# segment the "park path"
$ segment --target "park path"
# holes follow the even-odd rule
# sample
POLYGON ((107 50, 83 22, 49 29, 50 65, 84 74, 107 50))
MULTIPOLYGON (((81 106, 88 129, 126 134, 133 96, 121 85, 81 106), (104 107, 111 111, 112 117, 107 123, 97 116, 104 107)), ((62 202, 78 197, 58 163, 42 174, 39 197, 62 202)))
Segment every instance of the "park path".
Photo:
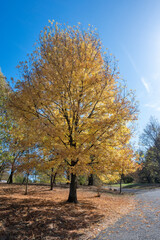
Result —
POLYGON ((139 191, 135 193, 135 200, 137 201, 137 205, 135 210, 126 216, 118 220, 113 226, 109 227, 101 232, 99 234, 94 240, 160 240, 160 189, 153 189, 155 190, 151 190, 139 191))

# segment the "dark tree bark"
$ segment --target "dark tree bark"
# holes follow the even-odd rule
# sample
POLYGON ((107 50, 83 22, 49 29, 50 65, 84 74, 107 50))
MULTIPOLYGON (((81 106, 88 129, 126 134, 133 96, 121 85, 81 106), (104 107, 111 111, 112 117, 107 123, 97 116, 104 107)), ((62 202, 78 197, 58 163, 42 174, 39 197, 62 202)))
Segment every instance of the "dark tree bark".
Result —
POLYGON ((53 190, 53 175, 51 175, 50 180, 50 190, 53 190))
POLYGON ((2 164, 0 167, 0 182, 1 180, 6 167, 6 165, 7 164, 3 163, 2 164))
POLYGON ((26 182, 25 195, 29 194, 28 193, 28 180, 29 174, 27 172, 26 182))
POLYGON ((15 166, 14 168, 16 160, 19 155, 19 152, 16 156, 14 153, 14 159, 11 166, 11 172, 7 182, 8 184, 12 184, 13 182, 13 175, 15 171, 15 166))
POLYGON ((57 173, 56 171, 53 177, 53 184, 56 184, 56 179, 57 173))
POLYGON ((71 173, 71 176, 70 189, 68 200, 68 202, 73 203, 77 203, 78 202, 77 199, 77 178, 75 174, 71 173))
POLYGON ((13 177, 14 171, 12 169, 11 172, 7 181, 8 184, 12 184, 13 182, 13 177))
POLYGON ((91 174, 88 178, 88 186, 93 186, 93 174, 91 174))
POLYGON ((53 185, 56 184, 56 179, 57 173, 56 171, 53 175, 53 167, 51 170, 50 184, 50 190, 53 190, 53 185))
POLYGON ((50 185, 50 190, 53 190, 53 167, 51 170, 50 185))
POLYGON ((122 176, 120 179, 120 195, 122 191, 122 176))
POLYGON ((124 181, 124 176, 125 176, 122 172, 120 180, 120 195, 122 192, 122 181, 124 181))

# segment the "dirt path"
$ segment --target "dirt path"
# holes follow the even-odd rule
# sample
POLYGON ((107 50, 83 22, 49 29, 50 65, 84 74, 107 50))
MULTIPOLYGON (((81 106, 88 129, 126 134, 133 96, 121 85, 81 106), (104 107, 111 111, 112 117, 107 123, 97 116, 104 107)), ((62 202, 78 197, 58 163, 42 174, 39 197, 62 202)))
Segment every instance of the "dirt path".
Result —
POLYGON ((93 239, 98 240, 152 240, 159 240, 160 238, 160 189, 157 189, 153 190, 137 191, 136 195, 136 199, 138 203, 136 209, 125 217, 123 217, 112 226, 103 231, 95 238, 93 239))

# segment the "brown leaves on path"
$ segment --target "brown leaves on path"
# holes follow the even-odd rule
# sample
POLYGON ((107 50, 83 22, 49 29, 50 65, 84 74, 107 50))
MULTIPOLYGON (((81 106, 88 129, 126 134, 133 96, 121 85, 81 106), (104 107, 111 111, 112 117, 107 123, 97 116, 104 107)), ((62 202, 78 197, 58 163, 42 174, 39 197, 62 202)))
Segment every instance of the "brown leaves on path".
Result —
POLYGON ((118 218, 127 213, 134 208, 135 203, 133 197, 114 195, 103 193, 100 198, 96 197, 95 188, 82 188, 78 189, 78 197, 79 203, 77 204, 65 203, 68 195, 68 189, 57 187, 52 191, 50 191, 48 186, 29 186, 29 191, 27 196, 24 195, 24 186, 16 185, 9 186, 5 184, 0 184, 0 239, 7 240, 28 240, 34 239, 38 240, 43 239, 43 240, 62 239, 88 239, 95 236, 102 229, 115 222, 118 218))

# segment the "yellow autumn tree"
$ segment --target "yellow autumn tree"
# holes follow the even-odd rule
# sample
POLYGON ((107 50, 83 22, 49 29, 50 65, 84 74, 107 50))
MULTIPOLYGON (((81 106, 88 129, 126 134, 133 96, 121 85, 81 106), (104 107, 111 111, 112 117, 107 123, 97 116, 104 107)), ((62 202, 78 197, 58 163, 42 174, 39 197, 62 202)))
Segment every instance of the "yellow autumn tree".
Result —
POLYGON ((95 172, 104 183, 115 182, 119 181, 120 179, 120 192, 121 190, 121 182, 124 175, 135 172, 138 168, 139 167, 138 160, 138 156, 134 151, 130 143, 131 135, 132 137, 131 130, 125 125, 122 127, 117 131, 116 138, 114 141, 115 142, 111 141, 107 148, 105 146, 101 144, 102 149, 97 157, 97 159, 104 159, 104 165, 103 169, 102 169, 96 173, 96 169, 94 170, 95 172), (108 165, 105 165, 107 153, 108 155, 108 165))
POLYGON ((134 172, 138 170, 140 167, 140 166, 137 161, 138 159, 138 155, 136 155, 129 144, 127 144, 122 147, 117 149, 117 150, 112 157, 113 157, 117 160, 116 161, 112 161, 112 164, 110 164, 107 172, 103 173, 99 176, 103 183, 115 182, 120 181, 120 194, 121 192, 121 184, 124 176, 134 172))
POLYGON ((118 145, 122 128, 126 127, 128 123, 136 119, 136 106, 132 92, 127 92, 120 79, 114 59, 104 53, 101 42, 96 32, 91 29, 86 31, 79 26, 75 27, 63 26, 52 21, 50 26, 44 28, 41 34, 35 50, 30 56, 29 60, 20 63, 19 67, 21 74, 21 78, 17 81, 15 91, 10 96, 9 106, 13 112, 14 116, 20 119, 24 119, 30 129, 31 129, 33 138, 38 136, 39 142, 43 147, 43 153, 45 157, 53 151, 54 157, 52 164, 55 162, 55 166, 66 164, 70 172, 71 176, 70 188, 68 202, 77 202, 76 181, 77 174, 89 174, 94 170, 101 172, 103 168, 108 168, 110 163, 110 157, 116 150, 116 146, 118 145), (94 156, 91 161, 91 156, 94 156))

